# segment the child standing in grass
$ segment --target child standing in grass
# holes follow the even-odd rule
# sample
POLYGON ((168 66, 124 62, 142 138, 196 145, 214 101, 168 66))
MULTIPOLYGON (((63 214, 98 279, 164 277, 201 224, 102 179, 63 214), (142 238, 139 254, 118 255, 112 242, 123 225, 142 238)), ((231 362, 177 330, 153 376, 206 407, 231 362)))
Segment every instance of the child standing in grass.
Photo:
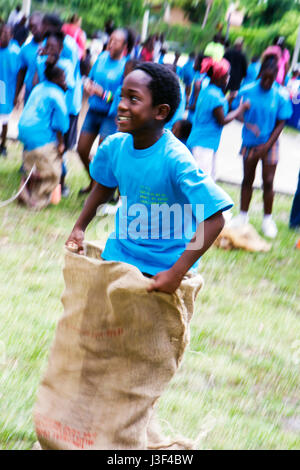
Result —
MULTIPOLYGON (((19 123, 19 139, 24 145, 24 168, 27 176, 35 164, 35 169, 28 184, 20 195, 20 201, 32 208, 39 210, 47 206, 51 201, 51 196, 53 191, 59 183, 61 174, 61 163, 64 150, 64 141, 63 134, 67 131, 69 124, 65 95, 66 85, 64 71, 57 66, 48 64, 44 71, 46 80, 36 86, 31 93, 21 116, 19 123)), ((24 184, 24 177, 21 184, 24 184)))
POLYGON ((7 156, 6 141, 9 117, 14 107, 14 98, 18 74, 20 65, 19 56, 20 49, 15 45, 11 43, 12 35, 12 27, 4 24, 0 28, 0 128, 2 127, 1 141, 0 146, 0 155, 7 156))
POLYGON ((190 152, 169 130, 165 130, 164 126, 174 115, 180 100, 180 90, 178 80, 175 74, 160 64, 146 63, 138 66, 124 81, 121 100, 118 109, 117 125, 121 132, 107 138, 101 145, 90 166, 91 175, 96 183, 66 243, 67 247, 82 255, 85 230, 96 214, 98 206, 108 201, 117 186, 122 198, 122 204, 116 215, 116 230, 108 239, 102 256, 104 260, 112 260, 132 264, 148 276, 153 276, 153 285, 148 289, 172 293, 178 288, 183 277, 195 264, 201 255, 205 253, 219 234, 224 224, 222 212, 232 207, 232 202, 228 195, 203 173, 198 169, 190 152), (162 224, 161 215, 157 211, 160 203, 165 207, 183 209, 185 205, 191 207, 192 219, 186 228, 182 217, 172 216, 167 227, 162 224), (196 204, 203 204, 203 213, 199 216, 196 209, 196 204), (198 245, 203 230, 204 236, 198 245))
POLYGON ((262 162, 264 216, 262 226, 263 234, 270 238, 275 238, 277 234, 277 228, 272 216, 273 198, 274 200, 273 183, 279 155, 278 140, 287 119, 292 116, 292 107, 287 91, 275 82, 278 71, 278 58, 273 55, 265 55, 262 64, 258 80, 241 89, 236 99, 233 103, 233 107, 237 106, 240 99, 249 100, 251 105, 249 110, 244 113, 244 125, 242 133, 242 145, 241 154, 243 158, 244 173, 241 192, 240 214, 232 222, 235 226, 246 224, 248 220, 248 211, 251 201, 256 170, 259 160, 262 162))

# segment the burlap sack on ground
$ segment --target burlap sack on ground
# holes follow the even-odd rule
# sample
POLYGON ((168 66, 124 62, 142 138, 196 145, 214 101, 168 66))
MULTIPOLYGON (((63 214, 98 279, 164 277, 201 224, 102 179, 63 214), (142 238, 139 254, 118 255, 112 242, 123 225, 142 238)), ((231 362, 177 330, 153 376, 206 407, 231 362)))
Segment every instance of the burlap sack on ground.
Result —
POLYGON ((155 292, 147 293, 146 289, 152 281, 131 264, 101 261, 101 249, 95 244, 86 244, 86 257, 66 251, 64 272, 65 290, 62 298, 64 313, 58 324, 47 370, 39 389, 34 415, 37 436, 43 449, 141 449, 177 446, 187 448, 192 446, 181 442, 165 441, 155 427, 154 406, 178 368, 189 339, 189 323, 192 317, 195 298, 203 282, 201 276, 186 277, 174 295, 155 292))
POLYGON ((31 151, 24 151, 23 156, 25 173, 29 174, 35 163, 36 169, 35 173, 39 173, 40 180, 36 180, 32 179, 30 183, 30 193, 31 191, 30 199, 35 202, 35 209, 40 210, 49 205, 51 200, 51 195, 53 191, 59 183, 61 175, 61 171, 62 159, 59 155, 55 144, 51 143, 41 147, 40 147, 31 151))
POLYGON ((246 224, 242 226, 238 227, 231 227, 230 224, 225 226, 214 243, 215 246, 222 248, 226 250, 238 249, 242 249, 246 251, 255 252, 268 252, 271 248, 271 244, 268 243, 261 237, 259 235, 251 224, 246 224))

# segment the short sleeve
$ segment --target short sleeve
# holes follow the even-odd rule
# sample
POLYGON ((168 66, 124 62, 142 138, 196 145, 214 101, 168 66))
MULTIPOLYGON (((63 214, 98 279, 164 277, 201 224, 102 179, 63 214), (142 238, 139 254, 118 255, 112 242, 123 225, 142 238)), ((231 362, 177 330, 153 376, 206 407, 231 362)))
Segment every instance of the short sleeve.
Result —
POLYGON ((177 162, 174 175, 176 183, 185 200, 190 204, 191 204, 193 213, 197 219, 197 223, 200 223, 218 212, 228 210, 233 206, 233 202, 229 195, 217 185, 214 182, 211 177, 207 175, 197 168, 193 161, 192 155, 190 159, 181 159, 177 162), (196 210, 197 206, 202 206, 203 210, 198 211, 196 210))
POLYGON ((210 103, 210 108, 213 110, 221 106, 225 106, 224 105, 226 98, 222 95, 217 93, 213 93, 212 95, 211 93, 210 99, 211 105, 210 103))
MULTIPOLYGON (((66 83, 68 88, 71 89, 75 88, 75 84, 74 71, 73 65, 71 61, 67 60, 66 59, 63 63, 62 61, 61 68, 64 70, 65 74, 66 83)), ((59 61, 57 64, 58 68, 60 66, 59 61)))
POLYGON ((59 131, 63 134, 64 134, 68 131, 69 125, 69 117, 65 99, 65 97, 62 93, 56 96, 54 101, 53 99, 54 107, 52 118, 52 126, 54 130, 59 131))
POLYGON ((279 106, 277 118, 279 120, 286 120, 288 119, 292 116, 293 112, 292 104, 289 96, 286 90, 282 90, 281 89, 279 106))
POLYGON ((92 161, 89 168, 91 177, 96 181, 106 187, 113 188, 118 186, 118 182, 113 172, 112 164, 113 158, 112 158, 114 147, 114 139, 112 139, 113 136, 106 138, 98 148, 97 152, 92 161))

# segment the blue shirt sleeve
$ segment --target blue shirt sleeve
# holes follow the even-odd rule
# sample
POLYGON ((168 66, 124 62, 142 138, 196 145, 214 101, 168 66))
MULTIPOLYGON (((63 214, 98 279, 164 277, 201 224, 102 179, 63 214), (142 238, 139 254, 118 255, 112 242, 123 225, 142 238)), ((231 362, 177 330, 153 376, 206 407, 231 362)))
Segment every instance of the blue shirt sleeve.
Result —
POLYGON ((96 181, 106 187, 113 188, 118 186, 118 182, 113 172, 112 165, 112 159, 114 147, 117 143, 117 141, 111 139, 115 136, 108 136, 102 143, 98 148, 97 152, 92 161, 89 168, 91 177, 96 181))
POLYGON ((221 93, 220 94, 218 94, 214 93, 210 95, 210 101, 211 101, 210 105, 212 110, 213 110, 221 106, 225 106, 224 105, 226 99, 224 95, 223 94, 221 95, 222 91, 220 90, 221 93))
POLYGON ((192 207, 194 215, 198 224, 220 211, 224 211, 229 209, 233 206, 233 202, 228 194, 215 184, 211 177, 205 174, 199 169, 196 167, 191 154, 190 159, 181 159, 177 161, 174 178, 180 190, 184 197, 192 207), (202 210, 195 212, 197 206, 202 205, 202 210))
POLYGON ((57 95, 57 98, 55 102, 54 100, 54 107, 52 117, 52 127, 55 131, 59 131, 63 134, 64 134, 68 131, 69 125, 69 117, 65 99, 65 96, 62 94, 61 96, 57 95))
POLYGON ((277 115, 278 120, 285 120, 289 119, 292 115, 293 113, 293 109, 291 101, 289 96, 286 90, 281 90, 280 93, 280 101, 279 106, 278 117, 277 115))

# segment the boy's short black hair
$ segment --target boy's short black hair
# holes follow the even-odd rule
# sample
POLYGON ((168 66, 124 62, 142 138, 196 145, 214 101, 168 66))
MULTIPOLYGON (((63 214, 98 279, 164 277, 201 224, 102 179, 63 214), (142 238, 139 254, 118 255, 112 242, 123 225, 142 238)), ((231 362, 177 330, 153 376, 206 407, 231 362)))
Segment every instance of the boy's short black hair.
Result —
POLYGON ((59 16, 55 14, 45 14, 43 18, 43 23, 46 24, 51 25, 51 26, 56 28, 58 32, 59 31, 60 31, 63 25, 63 23, 59 16))
POLYGON ((152 102, 154 106, 161 104, 168 104, 170 107, 170 112, 164 122, 169 122, 174 115, 179 105, 181 97, 180 94, 180 87, 178 79, 175 73, 168 68, 161 64, 156 63, 146 62, 138 65, 134 70, 142 70, 152 78, 148 86, 152 95, 152 102))
POLYGON ((192 123, 189 121, 185 119, 182 119, 178 121, 178 122, 180 126, 180 135, 179 139, 182 140, 186 141, 188 138, 191 132, 192 127, 192 123))
POLYGON ((61 77, 64 72, 64 70, 54 64, 46 64, 45 70, 44 72, 45 76, 48 81, 53 82, 57 80, 61 77))

